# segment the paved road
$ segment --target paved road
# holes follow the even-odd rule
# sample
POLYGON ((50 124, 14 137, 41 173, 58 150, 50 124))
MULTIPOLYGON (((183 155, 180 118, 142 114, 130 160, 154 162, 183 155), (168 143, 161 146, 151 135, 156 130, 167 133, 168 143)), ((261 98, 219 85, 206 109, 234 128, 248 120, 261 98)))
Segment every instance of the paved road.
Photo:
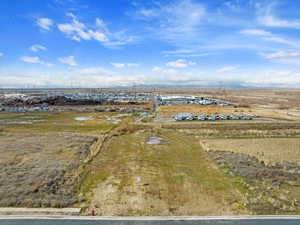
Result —
POLYGON ((172 220, 174 221, 166 220, 95 220, 63 219, 0 219, 0 225, 300 225, 300 219, 240 219, 236 219, 232 220, 226 219, 219 220, 221 219, 216 220, 212 219, 213 220, 172 220))

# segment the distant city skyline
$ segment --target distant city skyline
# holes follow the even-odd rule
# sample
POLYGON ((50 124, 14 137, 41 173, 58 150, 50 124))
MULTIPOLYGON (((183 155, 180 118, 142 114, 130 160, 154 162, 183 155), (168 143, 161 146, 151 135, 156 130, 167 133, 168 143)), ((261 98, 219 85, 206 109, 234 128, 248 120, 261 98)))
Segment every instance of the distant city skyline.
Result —
POLYGON ((300 88, 300 2, 289 0, 151 0, 97 0, 3 0, 0 4, 1 13, 0 18, 0 88, 19 88, 34 87, 38 88, 79 87, 86 88, 148 86, 152 86, 255 87, 300 88))

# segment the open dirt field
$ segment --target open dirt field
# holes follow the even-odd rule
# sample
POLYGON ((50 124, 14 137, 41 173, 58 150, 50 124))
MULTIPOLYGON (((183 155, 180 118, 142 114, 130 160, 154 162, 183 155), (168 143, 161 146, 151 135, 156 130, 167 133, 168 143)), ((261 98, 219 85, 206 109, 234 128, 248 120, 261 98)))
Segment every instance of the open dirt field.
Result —
POLYGON ((243 206, 244 199, 240 191, 235 186, 230 179, 223 175, 209 158, 207 154, 200 146, 197 140, 192 137, 184 136, 175 132, 140 130, 132 134, 128 134, 113 137, 105 150, 95 158, 91 164, 87 167, 88 175, 81 188, 82 193, 86 193, 90 192, 90 200, 87 211, 95 209, 98 215, 112 216, 123 215, 129 216, 132 215, 157 215, 231 215, 236 214, 247 213, 243 206), (161 144, 146 144, 152 136, 161 138, 161 144))
POLYGON ((247 155, 256 157, 260 160, 264 162, 269 165, 273 165, 277 163, 288 162, 293 162, 300 165, 300 138, 262 138, 260 139, 208 139, 202 142, 208 150, 226 151, 247 154, 247 155))

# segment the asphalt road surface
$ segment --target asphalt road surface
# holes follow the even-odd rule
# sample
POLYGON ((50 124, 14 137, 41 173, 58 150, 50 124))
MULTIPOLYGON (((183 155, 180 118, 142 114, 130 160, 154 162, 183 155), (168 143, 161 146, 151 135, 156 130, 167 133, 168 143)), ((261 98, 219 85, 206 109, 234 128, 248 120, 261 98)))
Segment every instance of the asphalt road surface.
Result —
POLYGON ((174 221, 166 220, 91 220, 69 219, 0 219, 0 225, 300 225, 300 219, 236 219, 232 220, 228 219, 220 220, 221 219, 216 220, 212 219, 213 220, 172 220, 174 221))

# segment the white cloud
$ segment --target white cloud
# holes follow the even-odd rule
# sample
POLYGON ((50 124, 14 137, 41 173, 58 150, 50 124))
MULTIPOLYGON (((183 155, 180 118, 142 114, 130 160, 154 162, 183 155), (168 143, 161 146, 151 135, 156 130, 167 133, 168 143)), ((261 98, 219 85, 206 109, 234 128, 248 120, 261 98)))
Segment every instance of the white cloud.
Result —
POLYGON ((78 70, 77 72, 81 74, 88 75, 96 75, 101 74, 112 75, 113 73, 113 72, 108 70, 101 67, 89 67, 87 68, 83 68, 78 70))
POLYGON ((156 72, 161 73, 165 75, 175 75, 179 72, 177 70, 173 69, 168 69, 157 66, 154 66, 152 69, 153 72, 156 72))
POLYGON ((43 50, 43 51, 47 50, 47 48, 41 45, 35 44, 37 45, 32 45, 30 48, 30 50, 34 52, 39 52, 37 51, 43 50))
POLYGON ((270 54, 266 55, 266 58, 269 59, 281 58, 292 57, 300 57, 300 51, 280 51, 270 54))
POLYGON ((161 67, 155 66, 152 68, 153 73, 154 72, 159 72, 163 70, 161 67))
POLYGON ((191 50, 192 49, 175 49, 177 50, 166 51, 162 51, 162 54, 165 54, 166 57, 172 56, 172 57, 176 56, 177 57, 189 58, 194 57, 202 57, 214 55, 219 54, 215 52, 200 52, 195 49, 191 50))
POLYGON ((52 20, 48 18, 38 18, 36 22, 37 25, 43 30, 49 31, 53 25, 54 24, 52 20))
POLYGON ((91 26, 83 23, 79 21, 77 17, 73 13, 68 13, 67 16, 71 17, 71 23, 66 23, 58 24, 57 26, 59 30, 72 40, 78 41, 85 40, 95 40, 99 42, 105 46, 112 47, 124 45, 134 41, 134 36, 128 36, 125 31, 121 31, 113 33, 114 32, 109 31, 105 23, 100 19, 96 17, 95 25, 91 26))
POLYGON ((127 63, 127 66, 130 67, 138 67, 140 65, 136 63, 127 63))
POLYGON ((117 68, 124 68, 125 66, 125 64, 123 63, 112 63, 110 64, 117 68))
MULTIPOLYGON (((249 76, 249 80, 245 81, 244 82, 245 85, 255 87, 269 87, 290 88, 299 88, 300 86, 300 71, 282 70, 277 70, 275 71, 260 71, 255 74, 259 75, 254 77, 249 76)), ((252 75, 254 74, 253 72, 252 75)))
POLYGON ((62 57, 57 59, 62 63, 66 64, 70 66, 77 66, 77 62, 75 61, 75 57, 73 56, 70 56, 66 57, 62 57))
POLYGON ((224 5, 225 6, 229 9, 233 11, 239 12, 241 10, 239 2, 240 4, 240 1, 238 0, 234 0, 236 1, 231 1, 233 2, 229 1, 225 2, 224 5))
POLYGON ((267 41, 274 42, 291 46, 295 47, 300 48, 300 42, 298 41, 290 40, 279 36, 267 31, 259 29, 247 29, 245 30, 241 30, 240 33, 246 35, 250 35, 257 36, 261 37, 261 40, 267 41))
POLYGON ((246 30, 241 30, 240 32, 241 34, 252 35, 264 36, 268 36, 272 34, 271 33, 267 31, 260 29, 244 29, 246 30))
POLYGON ((39 64, 44 65, 50 67, 54 65, 50 63, 47 63, 43 61, 38 57, 34 57, 24 56, 19 59, 22 61, 28 63, 35 64, 39 64))
POLYGON ((171 61, 166 63, 166 66, 178 68, 183 68, 193 65, 197 64, 196 63, 188 61, 184 59, 178 59, 175 61, 171 61))
POLYGON ((234 65, 230 66, 226 66, 219 69, 216 71, 221 73, 224 72, 228 72, 233 71, 239 68, 241 66, 239 65, 234 65))
POLYGON ((72 13, 69 13, 68 16, 70 16, 72 19, 72 23, 60 24, 57 25, 59 30, 64 33, 73 40, 80 41, 81 39, 85 40, 89 40, 93 39, 98 41, 100 42, 104 42, 108 41, 108 39, 104 33, 101 33, 97 31, 92 30, 87 28, 86 25, 80 22, 79 21, 72 13))
POLYGON ((20 58, 21 60, 28 63, 39 64, 43 64, 43 60, 42 62, 41 59, 38 57, 32 57, 24 56, 20 58))
POLYGON ((0 52, 0 57, 5 55, 4 54, 4 53, 0 52))
POLYGON ((298 65, 300 64, 300 51, 278 51, 278 52, 267 54, 264 55, 265 58, 272 61, 279 63, 285 64, 298 65))
POLYGON ((172 85, 181 86, 194 85, 214 87, 220 87, 220 80, 225 87, 271 87, 300 88, 300 70, 266 70, 262 69, 247 71, 241 71, 238 76, 231 74, 220 74, 208 71, 196 72, 191 72, 177 71, 173 69, 163 69, 159 72, 152 72, 144 74, 129 72, 118 72, 99 67, 92 67, 76 69, 68 68, 64 70, 58 71, 55 74, 51 71, 36 68, 29 71, 25 70, 19 71, 14 71, 1 67, 0 70, 0 82, 2 87, 26 87, 34 85, 36 87, 70 87, 71 83, 73 87, 110 87, 119 86, 130 87, 134 84, 157 85, 172 85))
POLYGON ((272 2, 272 3, 266 6, 262 7, 262 5, 258 4, 259 10, 257 19, 260 24, 264 26, 271 27, 280 27, 287 28, 300 29, 300 20, 289 20, 280 18, 275 15, 274 10, 274 9, 278 3, 276 2, 272 2))
POLYGON ((136 63, 112 63, 110 64, 117 68, 132 67, 137 67, 140 65, 136 63))
POLYGON ((264 40, 270 41, 283 44, 295 47, 300 48, 300 42, 298 41, 289 40, 281 37, 275 36, 271 36, 269 37, 265 37, 264 40))

